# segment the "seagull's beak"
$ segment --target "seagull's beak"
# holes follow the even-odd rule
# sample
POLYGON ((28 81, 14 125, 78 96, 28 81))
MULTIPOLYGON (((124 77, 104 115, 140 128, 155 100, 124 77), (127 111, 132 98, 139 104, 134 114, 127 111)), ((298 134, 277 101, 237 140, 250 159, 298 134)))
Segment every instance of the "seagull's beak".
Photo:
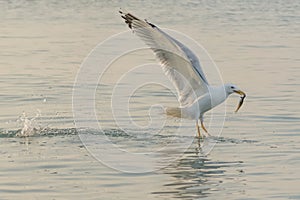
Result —
POLYGON ((236 110, 235 111, 235 112, 239 112, 238 111, 243 104, 244 100, 246 96, 246 95, 243 91, 239 90, 235 90, 237 91, 233 91, 236 93, 240 95, 241 95, 241 99, 236 110))
POLYGON ((235 90, 234 92, 242 96, 246 96, 246 95, 243 91, 239 90, 235 90))

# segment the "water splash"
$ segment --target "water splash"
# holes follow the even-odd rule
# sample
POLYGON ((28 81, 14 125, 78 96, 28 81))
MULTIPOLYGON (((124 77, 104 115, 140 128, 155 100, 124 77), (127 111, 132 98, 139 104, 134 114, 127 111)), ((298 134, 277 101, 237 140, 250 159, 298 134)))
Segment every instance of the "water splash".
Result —
POLYGON ((30 118, 28 118, 25 112, 23 112, 21 118, 20 116, 19 120, 22 124, 23 127, 20 129, 16 135, 16 136, 21 137, 27 137, 35 135, 35 134, 43 129, 44 128, 41 128, 37 122, 37 120, 41 115, 41 111, 39 110, 37 110, 36 115, 34 117, 30 118))

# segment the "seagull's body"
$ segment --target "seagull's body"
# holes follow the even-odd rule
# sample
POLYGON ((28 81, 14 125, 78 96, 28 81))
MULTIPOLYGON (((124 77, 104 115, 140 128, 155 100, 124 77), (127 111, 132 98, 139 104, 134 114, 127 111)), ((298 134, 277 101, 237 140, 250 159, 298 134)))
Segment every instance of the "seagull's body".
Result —
POLYGON ((145 20, 142 20, 132 15, 132 14, 119 11, 122 17, 128 25, 153 51, 160 62, 163 70, 167 76, 172 82, 177 90, 180 107, 176 108, 166 108, 166 114, 175 117, 192 119, 196 121, 196 125, 199 137, 201 137, 198 121, 200 120, 202 129, 208 134, 208 133, 203 123, 203 115, 208 111, 225 101, 230 94, 235 93, 242 95, 240 103, 236 111, 240 108, 246 95, 233 84, 226 84, 218 86, 213 86, 209 84, 203 72, 197 57, 189 48, 166 33, 153 24, 145 20))
POLYGON ((217 87, 209 86, 209 92, 199 97, 192 103, 182 107, 176 108, 167 108, 166 111, 168 115, 175 115, 171 113, 180 112, 180 114, 175 114, 177 115, 176 117, 180 116, 181 118, 196 119, 201 119, 202 116, 203 118, 203 114, 225 101, 228 96, 224 92, 224 88, 223 86, 217 87))

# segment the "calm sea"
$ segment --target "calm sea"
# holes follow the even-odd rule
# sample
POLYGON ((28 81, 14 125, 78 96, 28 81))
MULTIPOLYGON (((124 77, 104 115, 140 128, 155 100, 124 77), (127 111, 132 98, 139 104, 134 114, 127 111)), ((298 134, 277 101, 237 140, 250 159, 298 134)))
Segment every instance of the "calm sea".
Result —
MULTIPOLYGON (((299 105, 300 73, 299 63, 300 41, 300 0, 244 0, 126 1, 75 0, 71 1, 1 0, 0 5, 0 128, 0 199, 173 199, 300 199, 300 109, 299 105), (121 7, 163 28, 175 30, 193 39, 207 51, 214 62, 224 82, 231 82, 236 84, 248 94, 245 103, 237 115, 233 113, 239 98, 235 96, 228 98, 224 125, 220 133, 214 132, 215 122, 222 119, 221 114, 216 112, 216 120, 205 119, 213 137, 206 140, 215 147, 205 152, 205 142, 194 138, 196 131, 193 123, 185 122, 178 131, 178 120, 166 118, 159 114, 158 104, 176 104, 176 98, 169 90, 158 85, 143 85, 141 80, 150 82, 161 75, 150 66, 144 70, 133 71, 128 79, 123 75, 133 66, 142 66, 144 61, 157 62, 148 50, 134 51, 120 57, 117 50, 134 44, 118 37, 113 45, 105 46, 103 54, 92 54, 99 64, 89 65, 100 75, 104 58, 118 58, 111 63, 116 67, 107 69, 103 78, 94 83, 98 87, 88 87, 95 71, 81 69, 90 64, 86 58, 98 44, 127 29, 118 12, 121 7), (121 97, 115 96, 112 103, 110 92, 120 90, 121 95, 131 94, 127 104, 121 104, 121 97), (85 92, 76 97, 76 89, 85 88, 89 91, 93 90, 95 99, 89 99, 85 92), (78 109, 83 115, 78 117, 74 110, 74 102, 81 102, 83 106, 78 109), (138 87, 131 93, 126 92, 127 84, 138 87), (161 130, 148 127, 160 127, 163 120, 167 121, 161 130), (99 124, 101 129, 94 130, 94 124, 99 124), (114 83, 120 80, 118 87, 114 89, 114 83), (80 78, 82 85, 75 85, 80 78), (28 137, 19 137, 23 134, 31 135, 28 137), (152 111, 157 118, 152 119, 152 111), (131 117, 130 123, 126 114, 131 117)), ((207 79, 214 83, 214 74, 207 72, 207 79)), ((140 41, 133 35, 133 41, 140 41)))

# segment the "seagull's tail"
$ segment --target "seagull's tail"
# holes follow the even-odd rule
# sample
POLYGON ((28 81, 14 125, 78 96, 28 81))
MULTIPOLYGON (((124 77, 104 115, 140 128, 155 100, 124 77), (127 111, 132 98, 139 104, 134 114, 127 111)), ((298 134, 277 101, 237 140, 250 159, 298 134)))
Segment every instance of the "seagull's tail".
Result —
POLYGON ((174 117, 181 118, 181 112, 182 114, 181 109, 181 108, 172 107, 168 107, 165 109, 165 113, 170 116, 174 117))

